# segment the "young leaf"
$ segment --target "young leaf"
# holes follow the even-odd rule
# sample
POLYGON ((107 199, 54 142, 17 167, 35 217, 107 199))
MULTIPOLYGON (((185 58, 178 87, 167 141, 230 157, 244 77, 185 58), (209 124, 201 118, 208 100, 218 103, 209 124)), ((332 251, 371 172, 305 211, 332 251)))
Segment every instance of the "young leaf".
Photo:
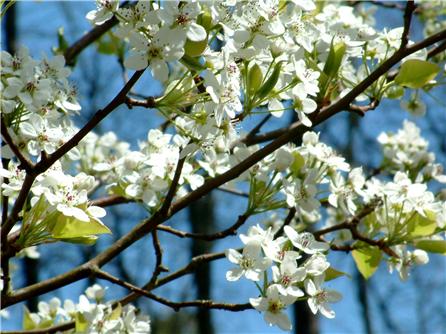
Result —
POLYGON ((347 48, 345 43, 341 42, 334 44, 333 41, 332 42, 327 60, 325 64, 323 72, 330 78, 335 77, 340 67, 347 48))
POLYGON ((30 313, 27 307, 24 307, 24 313, 23 317, 22 326, 24 330, 31 330, 36 328, 37 326, 37 325, 32 318, 30 313))
POLYGON ((351 278, 350 275, 344 272, 338 270, 331 267, 329 267, 325 272, 325 281, 330 281, 342 276, 346 276, 350 278, 351 278))
POLYGON ((379 248, 373 247, 364 248, 358 249, 352 251, 352 255, 356 264, 358 269, 365 279, 369 278, 374 274, 378 267, 382 257, 382 253, 379 248))
POLYGON ((67 217, 61 214, 58 216, 55 224, 51 231, 52 237, 58 239, 64 239, 77 238, 99 234, 111 233, 107 226, 103 225, 102 223, 97 220, 92 218, 89 222, 83 222, 73 217, 67 217))
POLYGON ((282 64, 282 62, 280 62, 276 64, 272 73, 269 77, 259 89, 257 93, 257 97, 260 101, 261 100, 269 94, 274 88, 277 83, 278 80, 280 75, 282 64))
POLYGON ((426 213, 426 217, 421 216, 420 214, 416 213, 407 223, 409 232, 409 236, 414 237, 419 237, 432 235, 435 231, 437 226, 436 219, 430 213, 426 213))
POLYGON ((79 312, 77 312, 75 316, 75 329, 76 333, 80 333, 85 332, 88 328, 88 320, 79 312))
POLYGON ((249 71, 248 78, 248 89, 250 94, 254 94, 259 88, 263 80, 263 75, 261 70, 258 64, 254 64, 249 71))
POLYGON ((402 64, 401 68, 398 74, 395 78, 395 83, 399 84, 399 85, 415 89, 422 87, 435 77, 440 71, 440 67, 437 65, 429 62, 416 59, 411 59, 406 61, 402 64))
POLYGON ((414 246, 419 249, 421 249, 428 252, 437 253, 441 254, 446 255, 446 240, 422 240, 415 242, 414 246))

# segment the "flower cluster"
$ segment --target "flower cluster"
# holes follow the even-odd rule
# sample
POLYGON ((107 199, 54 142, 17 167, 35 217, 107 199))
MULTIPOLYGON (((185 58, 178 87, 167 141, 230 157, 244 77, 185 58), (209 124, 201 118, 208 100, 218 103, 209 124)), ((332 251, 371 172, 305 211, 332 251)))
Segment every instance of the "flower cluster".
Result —
MULTIPOLYGON (((186 145, 182 137, 178 135, 163 134, 160 130, 150 130, 147 136, 147 141, 140 143, 140 151, 131 151, 127 143, 119 142, 114 134, 108 133, 100 137, 93 134, 86 137, 80 144, 80 152, 84 153, 80 162, 80 169, 88 171, 106 183, 109 192, 142 202, 149 209, 156 207, 161 203, 161 199, 165 196, 170 184, 173 180, 176 168, 182 154, 182 150, 186 145)), ((178 183, 180 187, 178 195, 184 194, 189 188, 193 190, 203 184, 205 178, 196 172, 198 165, 186 161, 181 170, 181 176, 178 183)))
MULTIPOLYGON (((166 84, 172 83, 178 70, 182 73, 200 73, 206 94, 194 94, 192 109, 205 113, 208 118, 215 118, 219 126, 223 119, 236 119, 240 113, 245 117, 258 107, 267 108, 274 116, 281 117, 286 110, 294 110, 304 125, 312 126, 311 115, 318 106, 346 93, 371 70, 367 64, 356 69, 354 61, 366 59, 378 63, 399 47, 403 28, 397 28, 390 31, 376 31, 365 15, 357 15, 352 7, 333 4, 317 7, 313 1, 290 1, 283 3, 277 0, 256 3, 248 1, 206 2, 184 2, 169 1, 160 5, 140 0, 134 5, 119 8, 118 1, 97 1, 98 9, 88 13, 87 17, 93 24, 101 24, 114 15, 120 22, 114 34, 128 43, 130 50, 123 64, 130 69, 139 70, 149 67, 154 78, 166 84)), ((176 89, 189 84, 184 76, 176 84, 176 89)), ((358 98, 363 100, 373 97, 377 92, 370 91, 358 98)), ((427 53, 420 52, 410 57, 424 60, 427 53)))
POLYGON ((58 324, 74 321, 76 325, 74 330, 64 331, 64 333, 90 333, 105 334, 120 333, 147 334, 151 332, 150 319, 146 316, 137 313, 136 308, 130 304, 123 307, 119 304, 113 307, 111 303, 104 302, 105 289, 97 284, 86 289, 85 294, 80 295, 78 304, 68 299, 62 303, 59 298, 54 297, 48 303, 41 301, 38 305, 38 312, 32 313, 25 309, 24 330, 43 329, 58 324))
MULTIPOLYGON (((38 176, 31 189, 32 195, 30 202, 31 209, 23 214, 23 225, 26 227, 21 229, 21 243, 24 248, 39 244, 49 238, 75 242, 95 242, 97 234, 110 233, 109 229, 101 222, 100 218, 104 217, 106 213, 103 208, 89 204, 88 195, 97 185, 94 177, 83 173, 72 176, 64 173, 59 162, 46 172, 38 176)), ((18 168, 18 164, 11 160, 7 169, 0 169, 1 176, 9 179, 9 183, 2 183, 2 193, 6 196, 16 197, 24 181, 24 173, 18 168)))
MULTIPOLYGON (((70 118, 71 114, 78 112, 81 108, 76 99, 76 89, 69 84, 67 78, 71 71, 65 67, 65 61, 63 56, 56 56, 51 59, 45 57, 39 62, 31 58, 27 49, 23 47, 13 56, 5 51, 1 52, 1 76, 0 87, 2 91, 1 105, 7 127, 14 142, 28 154, 33 157, 40 158, 42 152, 50 154, 67 141, 75 132, 70 118)), ((74 149, 67 154, 70 159, 75 159, 79 157, 78 151, 74 149)))
POLYGON ((244 245, 242 253, 234 249, 227 250, 226 255, 229 261, 237 265, 237 267, 228 271, 226 277, 228 281, 236 281, 243 276, 247 279, 255 282, 260 291, 261 296, 257 298, 250 298, 251 305, 257 310, 263 312, 265 321, 271 325, 276 325, 284 330, 291 331, 291 323, 285 312, 286 308, 298 300, 306 299, 314 315, 318 312, 331 319, 336 315, 329 305, 330 302, 335 302, 341 299, 340 294, 335 291, 329 290, 322 286, 326 277, 325 275, 330 265, 326 258, 325 254, 330 246, 326 243, 316 241, 311 233, 305 232, 299 233, 293 228, 289 226, 284 227, 285 236, 276 237, 269 227, 266 231, 258 225, 250 228, 247 235, 241 234, 240 237, 244 245), (308 257, 305 261, 303 256, 308 257), (260 280, 264 283, 259 285, 260 280), (268 273, 271 268, 271 274, 268 273))
POLYGON ((381 133, 378 140, 382 147, 384 158, 382 164, 384 168, 392 172, 399 171, 406 172, 410 175, 412 179, 420 183, 429 181, 433 179, 446 184, 446 176, 442 174, 443 168, 440 163, 435 163, 435 154, 428 151, 428 141, 421 137, 419 128, 413 123, 406 120, 403 124, 403 128, 396 133, 381 133))

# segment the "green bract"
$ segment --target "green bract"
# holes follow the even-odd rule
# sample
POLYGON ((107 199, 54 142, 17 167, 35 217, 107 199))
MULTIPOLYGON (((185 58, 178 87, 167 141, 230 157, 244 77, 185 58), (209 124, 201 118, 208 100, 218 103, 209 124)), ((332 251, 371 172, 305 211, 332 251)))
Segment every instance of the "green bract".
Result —
POLYGON ((367 247, 352 250, 352 255, 355 262, 359 271, 365 279, 370 278, 375 272, 378 268, 382 257, 382 253, 381 250, 375 247, 367 247))
POLYGON ((395 78, 395 82, 400 85, 406 87, 416 89, 421 88, 434 78, 440 72, 440 67, 437 65, 429 62, 416 59, 411 59, 406 61, 402 64, 401 68, 398 74, 395 78))

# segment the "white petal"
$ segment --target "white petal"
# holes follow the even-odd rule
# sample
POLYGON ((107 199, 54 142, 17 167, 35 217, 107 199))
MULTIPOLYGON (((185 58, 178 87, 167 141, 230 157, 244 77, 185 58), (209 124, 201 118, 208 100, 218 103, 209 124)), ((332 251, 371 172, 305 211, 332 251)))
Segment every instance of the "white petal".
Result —
POLYGON ((76 207, 71 207, 70 210, 73 216, 77 219, 84 222, 88 222, 90 221, 90 217, 81 209, 76 207))
POLYGON ((97 206, 91 206, 87 208, 87 212, 91 215, 96 218, 101 218, 105 216, 106 214, 106 210, 101 207, 97 206))
POLYGON ((192 41, 202 41, 206 38, 207 34, 205 29, 200 25, 196 24, 198 23, 192 22, 194 23, 191 23, 187 32, 187 37, 192 41))
POLYGON ((226 279, 229 281, 235 281, 239 279, 243 274, 244 270, 240 268, 236 268, 229 270, 226 274, 226 279))
POLYGON ((167 64, 165 61, 155 59, 154 61, 153 59, 150 65, 152 74, 155 79, 158 80, 162 82, 166 82, 167 81, 169 72, 167 64))
POLYGON ((316 315, 318 308, 318 307, 316 303, 316 299, 314 298, 309 298, 307 301, 310 309, 314 315, 315 313, 316 315))
POLYGON ((275 314, 276 322, 276 323, 282 330, 286 331, 290 331, 292 328, 291 322, 290 321, 286 313, 282 312, 275 314))
POLYGON ((141 53, 133 53, 131 52, 129 56, 124 60, 124 66, 127 68, 134 70, 141 70, 147 67, 148 65, 148 61, 147 56, 141 53))
POLYGON ((321 313, 321 314, 330 319, 335 317, 335 313, 330 307, 328 303, 321 303, 319 309, 321 313))
POLYGON ((229 249, 227 250, 226 251, 226 256, 230 262, 235 263, 233 264, 237 264, 239 263, 242 256, 239 252, 234 249, 229 249))

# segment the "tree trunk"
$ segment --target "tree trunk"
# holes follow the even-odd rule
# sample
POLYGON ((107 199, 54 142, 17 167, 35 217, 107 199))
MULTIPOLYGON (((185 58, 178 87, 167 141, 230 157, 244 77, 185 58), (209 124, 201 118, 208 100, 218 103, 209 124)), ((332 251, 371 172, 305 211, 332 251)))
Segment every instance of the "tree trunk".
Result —
MULTIPOLYGON (((210 233, 213 231, 214 221, 214 203, 210 194, 191 205, 189 211, 190 222, 194 233, 210 233)), ((196 289, 196 295, 197 299, 211 299, 211 264, 207 263, 199 267, 194 274, 196 289)), ((205 308, 198 308, 196 312, 197 329, 197 333, 202 334, 214 334, 214 329, 210 310, 205 308)), ((198 240, 192 239, 191 249, 192 257, 211 251, 212 245, 209 241, 198 240)))

